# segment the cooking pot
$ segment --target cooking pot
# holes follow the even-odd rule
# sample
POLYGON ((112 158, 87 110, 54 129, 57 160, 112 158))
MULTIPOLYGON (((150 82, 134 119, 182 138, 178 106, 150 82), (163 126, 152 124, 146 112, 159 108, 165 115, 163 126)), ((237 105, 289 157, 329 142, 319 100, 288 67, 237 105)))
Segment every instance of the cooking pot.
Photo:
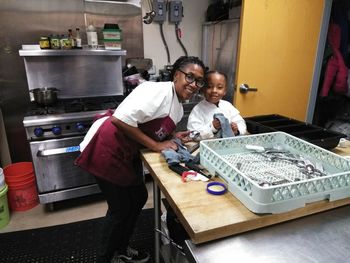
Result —
POLYGON ((42 106, 49 106, 54 105, 57 101, 57 94, 59 90, 57 88, 49 87, 45 87, 41 88, 36 88, 29 91, 33 93, 34 101, 37 103, 42 106))

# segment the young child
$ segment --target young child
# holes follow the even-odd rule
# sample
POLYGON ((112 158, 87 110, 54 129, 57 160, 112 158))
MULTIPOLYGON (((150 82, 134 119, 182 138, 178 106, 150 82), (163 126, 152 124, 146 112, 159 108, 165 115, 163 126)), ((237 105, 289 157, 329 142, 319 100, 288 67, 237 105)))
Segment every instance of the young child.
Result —
POLYGON ((223 128, 219 119, 213 117, 216 115, 221 113, 228 121, 229 125, 232 130, 232 136, 241 135, 245 134, 247 130, 246 124, 239 112, 231 103, 221 99, 227 94, 227 78, 225 74, 217 71, 211 71, 206 74, 206 79, 207 83, 206 87, 202 88, 202 92, 205 98, 194 107, 189 116, 187 127, 188 130, 200 132, 199 140, 217 137, 219 132, 223 128))

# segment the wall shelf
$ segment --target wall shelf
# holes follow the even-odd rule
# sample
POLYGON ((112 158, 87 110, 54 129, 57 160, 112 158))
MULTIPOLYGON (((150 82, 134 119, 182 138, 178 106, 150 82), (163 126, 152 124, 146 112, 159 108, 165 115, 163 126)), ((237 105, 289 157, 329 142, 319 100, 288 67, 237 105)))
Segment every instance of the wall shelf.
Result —
POLYGON ((116 50, 94 49, 88 49, 82 48, 84 49, 58 50, 49 49, 41 50, 36 49, 30 50, 26 50, 20 49, 19 51, 19 55, 22 56, 125 56, 126 54, 126 50, 116 50))

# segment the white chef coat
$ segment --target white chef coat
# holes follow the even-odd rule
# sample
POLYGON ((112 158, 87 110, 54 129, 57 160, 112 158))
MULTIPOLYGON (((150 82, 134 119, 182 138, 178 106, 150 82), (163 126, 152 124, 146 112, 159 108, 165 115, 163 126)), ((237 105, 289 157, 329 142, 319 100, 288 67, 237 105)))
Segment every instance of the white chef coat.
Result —
POLYGON ((217 107, 215 104, 211 103, 204 99, 195 106, 192 110, 189 116, 188 120, 187 129, 191 131, 200 131, 200 139, 207 139, 215 137, 215 133, 218 131, 212 126, 213 116, 216 113, 221 113, 228 119, 229 123, 235 122, 237 124, 240 135, 246 134, 247 130, 246 124, 244 120, 241 116, 239 111, 230 103, 224 100, 220 100, 217 107))
MULTIPOLYGON (((122 102, 115 111, 113 115, 115 117, 129 125, 137 128, 139 123, 144 123, 159 118, 169 116, 174 122, 176 124, 183 118, 183 107, 177 96, 173 82, 147 82, 142 83, 133 90, 122 102)), ((90 141, 98 129, 109 116, 97 120, 93 124, 84 138, 84 139, 80 144, 80 151, 83 151, 90 141)))

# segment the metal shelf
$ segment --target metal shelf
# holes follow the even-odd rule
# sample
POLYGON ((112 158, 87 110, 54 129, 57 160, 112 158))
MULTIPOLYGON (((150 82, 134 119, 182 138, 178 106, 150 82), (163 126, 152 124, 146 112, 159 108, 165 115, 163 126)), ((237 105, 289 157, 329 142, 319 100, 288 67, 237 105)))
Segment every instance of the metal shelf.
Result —
POLYGON ((19 51, 19 55, 22 56, 125 56, 126 54, 126 50, 107 50, 99 48, 100 49, 92 49, 84 48, 82 49, 60 50, 51 50, 53 49, 41 50, 36 49, 34 50, 26 50, 20 49, 19 51))

